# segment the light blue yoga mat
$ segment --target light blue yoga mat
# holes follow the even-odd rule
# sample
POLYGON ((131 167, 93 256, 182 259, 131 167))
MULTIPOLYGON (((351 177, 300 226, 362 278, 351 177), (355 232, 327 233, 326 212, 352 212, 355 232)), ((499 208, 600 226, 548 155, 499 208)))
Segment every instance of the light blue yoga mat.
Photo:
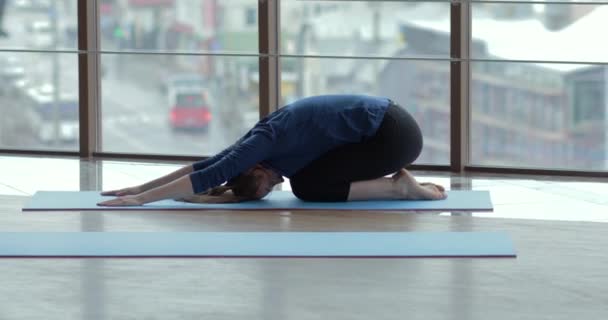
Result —
POLYGON ((99 191, 37 191, 26 204, 22 211, 62 211, 73 210, 77 211, 90 210, 371 210, 384 211, 388 210, 411 211, 493 211, 489 191, 448 191, 448 198, 444 200, 428 201, 362 201, 326 203, 322 202, 305 202, 298 199, 289 191, 275 191, 262 200, 227 204, 199 204, 187 203, 170 200, 165 200, 134 207, 102 207, 95 205, 103 200, 114 198, 101 196, 99 191))
POLYGON ((94 257, 245 257, 332 257, 341 258, 348 257, 373 258, 406 257, 516 257, 511 240, 506 233, 476 232, 200 232, 166 233, 147 232, 139 233, 116 232, 4 232, 0 234, 0 257, 69 257, 73 258, 94 257))

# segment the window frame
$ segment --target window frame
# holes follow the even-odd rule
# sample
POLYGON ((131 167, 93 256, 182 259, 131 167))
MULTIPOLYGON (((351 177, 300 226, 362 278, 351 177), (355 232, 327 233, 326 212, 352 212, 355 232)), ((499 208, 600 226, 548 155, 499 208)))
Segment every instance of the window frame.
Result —
MULTIPOLYGON (((535 174, 563 176, 598 177, 608 177, 608 171, 592 171, 511 167, 501 167, 470 165, 470 128, 472 112, 471 107, 471 62, 544 62, 549 63, 553 61, 519 61, 499 59, 472 59, 470 55, 472 41, 471 36, 472 3, 534 3, 556 5, 573 3, 558 1, 545 2, 541 1, 460 0, 434 0, 450 4, 451 29, 450 36, 450 57, 442 59, 435 58, 430 60, 450 61, 450 162, 445 165, 413 165, 412 169, 447 171, 456 173, 473 172, 480 173, 535 174)), ((99 18, 98 5, 101 0, 77 0, 78 19, 78 48, 75 52, 78 56, 80 143, 78 151, 31 150, 25 149, 0 149, 0 153, 11 154, 79 157, 85 159, 124 159, 158 161, 189 161, 201 159, 198 157, 175 155, 138 154, 103 152, 99 149, 101 145, 100 102, 101 91, 99 74, 100 56, 105 52, 100 50, 98 24, 99 18)), ((280 31, 280 0, 259 0, 257 14, 259 53, 258 53, 260 76, 259 98, 260 104, 259 116, 263 117, 276 109, 280 96, 280 67, 281 57, 287 57, 279 52, 280 31)), ((608 4, 608 2, 577 2, 576 5, 587 5, 608 4)), ((303 59, 313 57, 304 55, 289 55, 289 58, 298 58, 303 59)), ((508 94, 504 98, 506 104, 512 97, 508 94)), ((404 57, 398 59, 407 60, 421 59, 404 57)), ((584 64, 608 64, 587 62, 584 64)), ((324 58, 324 56, 314 56, 314 58, 324 58)), ((205 55, 223 55, 210 53, 205 55)), ((347 56, 337 58, 353 58, 347 56)))

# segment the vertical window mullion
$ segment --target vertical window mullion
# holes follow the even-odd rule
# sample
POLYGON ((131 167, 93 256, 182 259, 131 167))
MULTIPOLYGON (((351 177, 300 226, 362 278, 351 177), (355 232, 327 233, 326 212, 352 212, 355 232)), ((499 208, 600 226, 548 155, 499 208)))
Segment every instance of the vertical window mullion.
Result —
POLYGON ((260 118, 276 110, 278 104, 280 92, 279 83, 279 63, 277 55, 278 51, 278 41, 279 25, 278 21, 279 15, 279 0, 259 0, 258 5, 259 53, 259 90, 260 118))
POLYGON ((463 172, 465 166, 469 164, 470 152, 469 126, 471 114, 470 113, 470 68, 471 18, 471 3, 467 0, 460 2, 452 2, 451 7, 451 58, 458 59, 451 62, 451 104, 450 112, 451 116, 450 157, 450 167, 453 172, 463 172))
POLYGON ((101 139, 98 129, 99 125, 99 117, 100 87, 98 74, 99 56, 99 50, 97 23, 98 19, 97 4, 97 0, 78 0, 78 67, 79 99, 79 153, 81 158, 90 158, 94 152, 96 152, 101 139))

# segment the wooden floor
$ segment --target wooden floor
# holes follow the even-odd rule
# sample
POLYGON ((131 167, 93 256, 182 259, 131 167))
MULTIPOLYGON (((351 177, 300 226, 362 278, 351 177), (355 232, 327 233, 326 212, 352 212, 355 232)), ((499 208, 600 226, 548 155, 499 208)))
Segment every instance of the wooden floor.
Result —
POLYGON ((452 188, 490 189, 496 208, 495 213, 462 213, 328 212, 316 211, 232 212, 38 212, 22 213, 21 208, 34 189, 94 189, 151 178, 174 167, 129 164, 129 170, 124 170, 125 164, 75 162, 76 174, 49 159, 41 159, 37 170, 50 170, 47 176, 29 172, 30 181, 25 182, 27 171, 18 171, 29 159, 0 158, 0 226, 3 232, 36 231, 447 231, 508 231, 518 252, 518 259, 6 259, 0 260, 0 319, 332 319, 608 319, 608 205, 605 196, 607 184, 601 182, 537 180, 531 178, 495 177, 465 177, 425 174, 427 180, 447 183, 452 188))

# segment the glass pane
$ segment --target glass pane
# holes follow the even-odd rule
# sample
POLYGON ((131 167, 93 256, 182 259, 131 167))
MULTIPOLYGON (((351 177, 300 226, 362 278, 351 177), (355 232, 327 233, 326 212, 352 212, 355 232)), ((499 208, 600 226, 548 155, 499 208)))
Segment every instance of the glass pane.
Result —
POLYGON ((232 57, 161 55, 105 54, 101 58, 103 68, 102 91, 102 150, 108 152, 193 155, 207 156, 214 154, 235 141, 249 129, 248 119, 258 119, 259 102, 258 97, 258 59, 253 57, 234 58, 232 57))
POLYGON ((370 1, 309 1, 287 0, 281 2, 281 33, 282 43, 281 54, 368 56, 434 56, 449 57, 450 2, 370 1))
POLYGON ((77 49, 77 0, 2 0, 0 4, 0 46, 4 48, 21 48, 37 50, 72 49, 77 49))
MULTIPOLYGON (((605 0, 551 0, 551 2, 555 2, 574 3, 580 2, 589 3, 591 2, 599 4, 607 3, 607 1, 605 0)), ((513 0, 475 0, 478 2, 503 2, 501 1, 508 2, 513 2, 513 0)), ((537 0, 530 0, 530 2, 540 2, 537 0)), ((524 3, 528 2, 529 1, 523 0, 520 1, 524 3)))
POLYGON ((472 64, 472 85, 471 90, 472 122, 471 126, 472 162, 478 165, 551 168, 579 170, 606 170, 608 163, 608 108, 606 93, 608 75, 606 66, 528 64, 520 63, 484 63, 478 62, 472 64))
POLYGON ((182 165, 178 165, 162 163, 154 164, 149 163, 121 162, 104 161, 100 163, 102 174, 102 190, 113 190, 142 184, 157 178, 168 174, 184 166, 182 165))
POLYGON ((78 111, 78 83, 77 54, 32 53, 0 52, 0 76, 2 83, 0 90, 0 142, 0 148, 21 149, 51 149, 75 151, 78 147, 79 126, 78 111))
MULTIPOLYGON (((474 3, 473 8, 472 35, 475 42, 479 43, 478 50, 472 50, 472 58, 490 58, 495 59, 598 62, 608 62, 608 44, 591 35, 606 29, 608 18, 608 5, 532 4, 496 4, 474 3)), ((562 65, 569 69, 572 65, 562 65)))
POLYGON ((416 162, 418 164, 436 164, 445 165, 449 163, 450 141, 449 125, 450 107, 450 67, 449 62, 360 59, 323 59, 301 58, 283 58, 281 64, 281 81, 282 105, 303 97, 323 94, 354 93, 375 95, 388 97, 405 107, 419 123, 425 139, 423 152, 416 162))
POLYGON ((99 0, 101 46, 102 50, 114 50, 127 51, 140 50, 160 52, 166 51, 175 52, 237 52, 258 53, 258 41, 257 2, 248 0, 232 0, 228 1, 212 0, 131 0, 127 1, 109 0, 99 0))

